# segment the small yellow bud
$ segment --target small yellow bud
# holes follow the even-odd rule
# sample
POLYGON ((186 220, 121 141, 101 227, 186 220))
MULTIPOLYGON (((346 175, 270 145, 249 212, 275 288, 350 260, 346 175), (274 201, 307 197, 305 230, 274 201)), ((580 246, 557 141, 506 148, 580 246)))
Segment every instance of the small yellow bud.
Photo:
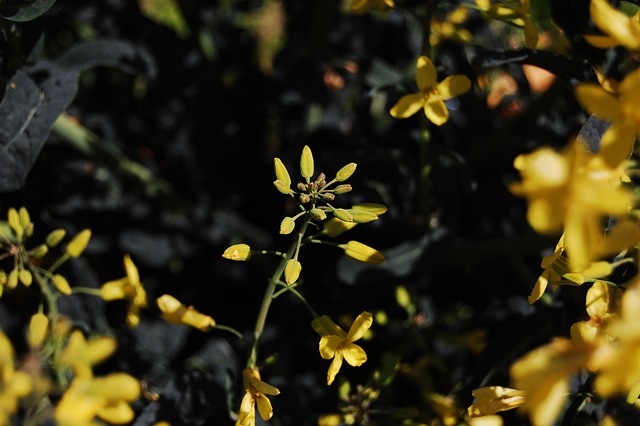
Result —
POLYGON ((50 247, 54 247, 60 243, 65 236, 67 232, 63 229, 57 229, 52 231, 47 235, 47 236, 45 240, 46 244, 50 247))
POLYGON ((40 259, 45 256, 48 252, 48 248, 46 244, 42 244, 35 247, 35 248, 31 250, 31 255, 36 258, 40 259))
POLYGON ((383 214, 388 210, 387 207, 381 204, 373 203, 357 203, 352 206, 352 209, 362 210, 367 211, 376 215, 379 216, 383 214))
POLYGON ((69 295, 73 292, 68 282, 65 277, 59 274, 55 274, 52 279, 54 287, 61 293, 65 295, 69 295))
POLYGON ((295 226, 295 221, 293 218, 289 217, 285 217, 282 221, 280 227, 280 234, 286 235, 291 233, 294 230, 295 226))
POLYGON ((30 216, 26 208, 24 207, 20 207, 19 212, 19 221, 23 228, 27 228, 31 223, 30 216))
POLYGON ((284 274, 285 282, 289 285, 294 284, 298 279, 301 272, 301 267, 302 269, 301 263, 294 259, 289 259, 285 265, 284 274))
POLYGON ((333 213, 335 217, 342 221, 349 222, 353 222, 353 218, 350 212, 344 209, 334 209, 333 213))
POLYGON ((352 176, 355 171, 357 166, 356 163, 349 163, 343 167, 337 172, 336 177, 336 181, 341 182, 347 180, 348 178, 352 176))
POLYGON ((18 211, 14 208, 10 208, 8 211, 8 222, 13 232, 16 236, 18 240, 21 240, 24 233, 24 229, 21 224, 19 215, 18 211))
POLYGON ((354 209, 349 210, 349 211, 353 219, 353 222, 358 223, 365 223, 377 220, 378 216, 373 213, 364 210, 354 209))
POLYGON ((222 255, 224 258, 236 261, 244 261, 250 259, 251 253, 250 246, 246 244, 236 244, 227 248, 222 255))
POLYGON ((309 212, 311 216, 314 220, 319 221, 325 220, 327 216, 325 212, 321 209, 317 208, 312 208, 309 212))
POLYGON ((314 160, 311 151, 309 147, 305 145, 303 149, 300 161, 300 166, 301 176, 305 178, 306 182, 309 183, 311 178, 314 173, 314 160))
POLYGON ((17 269, 13 269, 9 274, 8 276, 7 285, 8 288, 12 289, 16 287, 18 283, 18 276, 19 272, 17 269))
POLYGON ((40 313, 35 313, 31 318, 29 326, 28 337, 28 342, 31 348, 35 348, 40 347, 44 341, 46 336, 49 323, 49 319, 46 314, 40 313))
POLYGON ((334 238, 340 235, 349 230, 358 224, 354 222, 345 222, 336 218, 333 218, 324 223, 323 232, 330 237, 334 238))
POLYGON ((34 231, 34 225, 33 223, 29 223, 27 227, 24 230, 25 236, 28 237, 32 236, 34 231))
POLYGON ((30 271, 26 269, 23 269, 19 271, 19 280, 24 286, 28 287, 32 284, 33 278, 31 271, 30 271))
POLYGON ((273 183, 276 189, 281 193, 287 195, 291 194, 293 192, 289 185, 278 179, 279 180, 274 181, 273 183))
POLYGON ((337 186, 334 190, 334 193, 339 195, 342 194, 352 191, 352 186, 349 184, 343 184, 345 185, 341 185, 337 186))
POLYGON ((70 241, 66 247, 67 254, 73 258, 79 257, 86 248, 88 244, 91 237, 91 229, 84 229, 79 233, 70 241))
POLYGON ((310 196, 308 194, 304 193, 302 194, 300 194, 299 199, 301 203, 306 204, 304 203, 309 203, 311 200, 310 196))
POLYGON ((366 245, 356 241, 350 241, 344 246, 345 250, 345 254, 352 258, 362 262, 374 264, 380 264, 384 262, 384 256, 378 251, 366 245))
POLYGON ((289 174, 285 166, 279 158, 274 158, 274 164, 276 179, 282 182, 288 187, 291 185, 291 179, 289 174))

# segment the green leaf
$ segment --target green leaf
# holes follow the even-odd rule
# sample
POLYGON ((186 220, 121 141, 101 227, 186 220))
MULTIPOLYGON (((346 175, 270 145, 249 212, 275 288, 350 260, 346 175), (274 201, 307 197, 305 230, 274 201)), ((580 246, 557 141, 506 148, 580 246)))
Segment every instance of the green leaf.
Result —
POLYGON ((177 1, 173 0, 139 0, 139 6, 142 13, 149 19, 159 24, 170 28, 181 38, 187 38, 190 34, 190 30, 185 20, 177 1))
POLYGON ((10 21, 17 22, 24 22, 34 20, 45 13, 55 4, 56 0, 36 0, 25 6, 19 6, 17 7, 12 5, 8 6, 4 6, 0 12, 1 17, 10 21))

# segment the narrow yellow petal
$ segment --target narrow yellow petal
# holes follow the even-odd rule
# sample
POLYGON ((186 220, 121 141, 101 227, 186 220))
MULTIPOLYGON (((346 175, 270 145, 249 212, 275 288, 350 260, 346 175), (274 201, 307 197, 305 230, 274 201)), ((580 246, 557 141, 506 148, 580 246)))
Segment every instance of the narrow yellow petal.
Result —
POLYGON ((273 411, 271 403, 269 399, 265 396, 257 396, 256 400, 258 411, 262 419, 266 421, 270 419, 273 415, 273 411))
POLYGON ((428 91, 436 86, 437 80, 437 74, 436 69, 432 61, 428 57, 424 56, 420 56, 417 61, 416 78, 416 83, 420 91, 428 91))
POLYGON ((458 96, 467 92, 471 87, 471 82, 467 76, 461 75, 453 75, 447 77, 437 85, 437 90, 442 100, 446 100, 450 98, 458 96))
POLYGON ((356 367, 361 366, 367 359, 366 353, 360 346, 353 343, 345 343, 342 349, 342 353, 345 359, 350 366, 356 367))
POLYGON ((365 311, 360 314, 354 321, 344 341, 353 342, 359 340, 369 329, 373 322, 373 317, 371 313, 365 311))
POLYGON ((444 101, 433 96, 431 96, 424 105, 424 111, 427 118, 433 123, 438 126, 440 126, 447 122, 449 118, 449 112, 445 105, 444 101))
POLYGON ((340 369, 343 361, 343 356, 341 351, 337 351, 329 367, 327 374, 327 385, 331 385, 340 369))
POLYGON ((621 106, 620 102, 616 96, 606 91, 596 84, 586 83, 576 85, 575 94, 576 98, 585 110, 605 120, 612 121, 620 120, 621 115, 621 106))
POLYGON ((338 347, 343 341, 341 337, 333 335, 325 336, 320 338, 319 348, 320 354, 323 359, 330 359, 336 355, 336 351, 338 347))
POLYGON ((631 50, 635 50, 640 48, 640 38, 637 29, 632 21, 630 17, 612 7, 606 0, 592 0, 590 7, 591 16, 595 24, 604 32, 612 36, 622 45, 631 50))
POLYGON ((128 254, 124 256, 124 261, 123 261, 126 274, 130 284, 133 285, 139 284, 140 282, 138 270, 128 254))
POLYGON ((404 96, 400 98, 396 104, 391 108, 390 113, 394 118, 400 119, 404 119, 414 115, 416 113, 423 108, 424 100, 424 96, 420 93, 412 93, 404 96))

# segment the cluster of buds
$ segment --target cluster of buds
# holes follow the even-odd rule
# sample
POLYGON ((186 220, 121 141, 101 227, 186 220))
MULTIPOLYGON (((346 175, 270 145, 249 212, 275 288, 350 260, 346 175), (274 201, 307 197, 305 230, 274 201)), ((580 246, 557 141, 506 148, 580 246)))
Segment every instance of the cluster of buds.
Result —
MULTIPOLYGON (((0 260, 7 258, 13 258, 13 265, 8 274, 0 268, 0 297, 5 287, 10 290, 16 288, 19 283, 29 288, 34 279, 34 274, 47 278, 60 293, 71 294, 71 289, 66 279, 61 274, 53 274, 38 267, 38 260, 46 256, 50 249, 60 244, 67 233, 62 229, 57 229, 49 233, 43 243, 31 248, 26 248, 26 241, 34 234, 34 225, 26 208, 21 206, 18 210, 10 208, 7 215, 7 221, 0 221, 0 245, 5 252, 0 255, 0 260)), ((91 236, 91 230, 85 229, 75 236, 66 246, 64 255, 58 261, 58 265, 70 258, 79 257, 86 247, 91 236)))
POLYGON ((276 179, 273 184, 280 193, 297 198, 302 210, 299 214, 293 217, 285 217, 281 223, 280 234, 288 234, 293 231, 296 219, 306 214, 310 215, 313 220, 318 222, 327 219, 327 214, 331 214, 338 220, 349 223, 364 223, 376 220, 378 216, 374 211, 384 211, 379 207, 374 209, 364 206, 360 209, 357 205, 350 209, 336 208, 331 204, 337 196, 352 191, 351 185, 342 183, 351 177, 358 166, 354 163, 350 163, 341 168, 332 180, 327 181, 325 173, 321 173, 312 181, 312 177, 316 171, 312 154, 310 147, 304 146, 300 161, 300 171, 304 181, 297 184, 295 190, 291 188, 292 182, 287 169, 279 158, 274 159, 276 179))

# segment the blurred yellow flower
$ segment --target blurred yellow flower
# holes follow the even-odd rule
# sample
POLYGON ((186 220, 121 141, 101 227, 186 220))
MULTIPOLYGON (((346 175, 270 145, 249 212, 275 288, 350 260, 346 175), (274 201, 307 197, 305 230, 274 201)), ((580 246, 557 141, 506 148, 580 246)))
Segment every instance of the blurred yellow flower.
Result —
POLYGON ((447 122, 449 118, 449 112, 444 101, 460 95, 468 91, 471 87, 471 82, 465 75, 454 75, 446 77, 443 81, 437 83, 437 74, 435 66, 429 58, 425 56, 420 56, 417 61, 416 80, 419 92, 410 94, 404 96, 391 108, 390 113, 394 118, 402 119, 410 117, 422 109, 429 120, 439 126, 447 122))
POLYGON ((32 387, 32 383, 28 374, 24 372, 15 370, 14 359, 14 352, 10 341, 4 333, 0 330, 0 425, 7 425, 11 424, 9 420, 10 416, 15 413, 18 407, 18 400, 28 395, 31 391, 32 387))
POLYGON ((471 41, 473 36, 470 31, 464 28, 460 28, 460 25, 468 18, 469 10, 463 6, 459 6, 447 14, 443 20, 432 19, 431 25, 430 42, 431 46, 436 46, 446 39, 453 40, 460 43, 467 43, 471 41))
POLYGON ((371 10, 371 11, 384 12, 394 8, 395 5, 393 0, 352 0, 350 7, 353 12, 359 14, 363 14, 371 10))
POLYGON ((533 350, 518 360, 511 366, 510 373, 515 388, 524 391, 526 395, 525 403, 520 408, 527 413, 533 426, 547 426, 553 423, 563 406, 568 394, 570 376, 576 373, 582 368, 586 366, 593 354, 595 347, 591 345, 577 344, 571 340, 558 338, 550 343, 533 350))
POLYGON ((500 20, 523 29, 526 45, 532 49, 536 47, 538 39, 538 31, 530 16, 530 0, 509 0, 497 2, 492 4, 490 0, 476 0, 479 9, 492 19, 500 20))
POLYGON ((255 407, 257 404, 259 414, 263 420, 269 420, 273 414, 272 404, 266 395, 277 395, 281 392, 276 388, 262 381, 258 370, 254 368, 248 368, 243 370, 243 380, 245 392, 241 403, 239 417, 235 426, 256 426, 255 407))
POLYGON ((156 303, 162 314, 162 318, 168 322, 174 324, 184 324, 189 325, 203 331, 208 331, 216 325, 215 320, 211 317, 201 313, 191 306, 186 306, 174 297, 167 294, 165 294, 156 299, 156 303))
POLYGON ((323 359, 333 359, 330 365, 327 375, 327 384, 331 385, 342 364, 345 359, 349 365, 356 367, 361 365, 367 360, 367 356, 364 350, 353 342, 361 338, 369 329, 374 321, 371 313, 364 311, 355 320, 347 333, 338 326, 326 315, 317 318, 312 321, 313 328, 322 336, 320 340, 319 347, 320 354, 323 359))
POLYGON ((71 367, 77 377, 84 378, 88 378, 93 377, 92 366, 99 363, 109 357, 115 351, 117 344, 115 338, 107 336, 102 336, 91 339, 88 342, 80 330, 75 330, 71 333, 67 345, 61 355, 59 361, 61 365, 71 367))
POLYGON ((489 386, 473 390, 472 395, 475 399, 472 405, 468 407, 467 412, 469 416, 474 417, 485 416, 495 414, 499 412, 516 408, 522 406, 526 400, 525 391, 498 386, 489 386))
POLYGON ((125 299, 129 299, 129 308, 127 314, 127 322, 130 327, 135 327, 139 324, 140 318, 140 309, 147 307, 147 299, 146 292, 140 280, 138 270, 129 255, 124 255, 124 266, 126 273, 126 277, 116 280, 104 283, 101 288, 103 299, 109 301, 114 300, 125 299))
POLYGON ((578 84, 575 89, 575 96, 584 109, 600 118, 611 122, 610 126, 603 135, 600 144, 600 154, 611 168, 616 168, 630 157, 636 135, 640 135, 640 117, 638 113, 640 109, 640 69, 636 69, 625 76, 619 86, 619 95, 617 96, 602 88, 599 84, 589 83, 578 84))
POLYGON ((603 48, 608 48, 620 45, 630 50, 636 50, 640 49, 640 12, 636 13, 632 18, 622 12, 617 10, 613 7, 605 0, 592 0, 590 4, 590 12, 593 22, 607 35, 585 35, 585 40, 596 47, 603 48))
POLYGON ((125 424, 134 419, 134 412, 129 403, 136 401, 140 395, 141 389, 139 381, 135 378, 125 373, 113 373, 106 376, 97 378, 75 377, 55 408, 54 417, 58 426, 90 426, 98 424, 93 420, 97 417, 111 424, 125 424))

